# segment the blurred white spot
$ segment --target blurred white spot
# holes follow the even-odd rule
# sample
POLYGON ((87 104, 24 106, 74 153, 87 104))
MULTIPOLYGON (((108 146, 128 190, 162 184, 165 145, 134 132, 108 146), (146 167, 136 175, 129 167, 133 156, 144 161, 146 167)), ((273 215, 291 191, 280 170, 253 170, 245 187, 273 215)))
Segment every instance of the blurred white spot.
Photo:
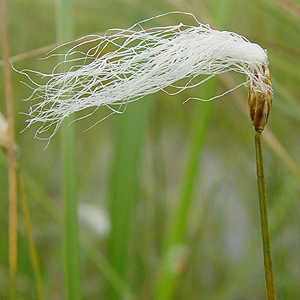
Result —
POLYGON ((87 224, 90 229, 94 229, 92 230, 99 235, 104 236, 108 235, 110 231, 110 222, 108 214, 102 209, 94 205, 93 205, 85 203, 79 205, 78 215, 81 222, 87 224))

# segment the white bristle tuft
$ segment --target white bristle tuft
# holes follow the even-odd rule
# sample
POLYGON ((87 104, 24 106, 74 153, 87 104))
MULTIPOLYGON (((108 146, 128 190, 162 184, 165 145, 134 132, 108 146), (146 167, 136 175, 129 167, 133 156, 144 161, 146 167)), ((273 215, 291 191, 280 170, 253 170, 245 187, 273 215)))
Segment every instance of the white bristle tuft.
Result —
POLYGON ((46 84, 40 85, 31 79, 35 86, 30 99, 35 101, 30 108, 28 126, 37 122, 42 124, 36 133, 37 137, 41 134, 51 129, 50 138, 56 132, 63 119, 75 112, 91 107, 96 109, 102 106, 107 106, 114 112, 120 112, 122 106, 128 103, 171 86, 174 90, 173 94, 198 85, 215 75, 230 71, 238 72, 247 76, 246 81, 240 85, 250 82, 261 91, 270 91, 271 87, 264 82, 264 73, 260 71, 262 64, 266 70, 268 66, 268 58, 265 50, 258 45, 250 42, 242 36, 232 32, 213 30, 209 26, 199 23, 192 14, 188 14, 196 20, 198 26, 182 25, 148 28, 147 22, 163 15, 140 22, 125 30, 116 29, 110 30, 103 36, 90 36, 77 40, 77 45, 71 48, 64 56, 64 61, 56 66, 51 74, 44 74, 28 70, 22 71, 30 78, 29 74, 33 73, 49 79, 46 84), (60 66, 65 67, 70 64, 73 65, 68 69, 59 73, 60 66), (83 52, 79 49, 90 46, 90 50, 83 52), (180 85, 180 79, 187 79, 187 83, 180 85), (205 79, 199 79, 199 75, 206 75, 205 79))

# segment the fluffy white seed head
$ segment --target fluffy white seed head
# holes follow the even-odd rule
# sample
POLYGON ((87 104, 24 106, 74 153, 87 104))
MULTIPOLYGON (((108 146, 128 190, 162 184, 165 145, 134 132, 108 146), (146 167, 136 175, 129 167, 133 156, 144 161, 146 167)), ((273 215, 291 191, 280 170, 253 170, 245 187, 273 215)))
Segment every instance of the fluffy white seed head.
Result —
POLYGON ((83 110, 91 107, 96 109, 103 105, 110 108, 112 112, 122 112, 126 104, 161 90, 171 94, 199 85, 215 75, 230 71, 234 71, 246 75, 247 80, 238 86, 254 82, 252 86, 261 91, 273 93, 270 85, 265 83, 264 74, 261 70, 261 66, 268 70, 268 59, 266 51, 256 44, 250 42, 242 36, 232 32, 213 30, 208 25, 200 24, 192 14, 187 14, 192 16, 197 21, 197 26, 179 24, 174 26, 156 27, 148 27, 148 22, 163 15, 140 22, 126 30, 116 29, 111 29, 103 36, 90 35, 76 41, 76 46, 72 47, 64 56, 63 62, 56 65, 51 74, 44 74, 28 70, 23 71, 34 85, 30 99, 34 101, 29 111, 28 126, 37 122, 41 123, 41 127, 36 131, 36 137, 50 130, 50 137, 56 132, 63 119, 67 117, 74 112, 83 110), (33 81, 29 76, 32 72, 48 79, 47 83, 41 85, 33 81), (168 87, 172 87, 172 92, 164 90, 168 87))

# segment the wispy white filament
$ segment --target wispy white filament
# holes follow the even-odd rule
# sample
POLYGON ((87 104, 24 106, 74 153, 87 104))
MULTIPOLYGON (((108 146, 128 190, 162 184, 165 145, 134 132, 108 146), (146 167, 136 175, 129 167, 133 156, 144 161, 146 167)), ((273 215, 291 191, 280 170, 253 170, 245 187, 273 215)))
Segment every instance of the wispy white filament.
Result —
POLYGON ((270 86, 264 83, 264 74, 261 67, 268 68, 268 58, 266 52, 258 45, 250 42, 244 37, 232 32, 212 30, 208 25, 200 24, 192 14, 188 14, 196 20, 197 26, 179 24, 174 26, 156 27, 148 27, 150 21, 163 15, 140 22, 125 30, 111 29, 103 36, 93 35, 77 40, 77 45, 71 48, 64 56, 64 60, 56 66, 51 74, 44 74, 27 70, 24 71, 27 75, 32 72, 48 79, 46 84, 40 85, 31 80, 35 86, 30 99, 34 101, 29 112, 29 125, 38 122, 42 124, 36 133, 37 137, 41 134, 51 129, 50 137, 56 132, 63 119, 67 117, 74 112, 83 110, 91 107, 96 109, 103 105, 110 108, 112 112, 121 112, 127 103, 138 99, 161 90, 166 91, 167 86, 172 88, 172 94, 178 93, 183 90, 199 85, 215 75, 230 71, 245 74, 247 78, 243 85, 250 81, 255 82, 254 86, 261 91, 269 90, 270 86), (68 64, 73 65, 67 69, 68 64))

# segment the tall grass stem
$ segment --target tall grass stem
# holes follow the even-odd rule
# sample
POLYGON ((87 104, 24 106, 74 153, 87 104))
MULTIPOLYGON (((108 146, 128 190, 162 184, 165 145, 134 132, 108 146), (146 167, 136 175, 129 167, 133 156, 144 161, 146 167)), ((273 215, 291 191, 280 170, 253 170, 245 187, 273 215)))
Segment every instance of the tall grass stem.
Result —
POLYGON ((20 203, 21 203, 24 220, 29 249, 30 257, 35 280, 36 288, 36 292, 37 298, 38 300, 42 300, 44 299, 42 283, 41 276, 40 268, 38 260, 38 255, 36 247, 33 236, 31 223, 30 218, 30 211, 28 205, 25 187, 22 176, 19 169, 18 178, 20 198, 20 203))
MULTIPOLYGON (((63 201, 64 238, 64 253, 65 275, 65 279, 66 299, 73 300, 77 300, 81 299, 81 285, 80 262, 79 235, 78 229, 77 206, 77 189, 76 166, 76 148, 75 127, 73 123, 72 126, 68 127, 68 123, 63 122, 60 134, 61 139, 62 167, 62 179, 63 201)), ((73 34, 73 5, 72 0, 57 0, 57 14, 56 21, 57 42, 63 42, 72 38, 73 34)), ((74 116, 70 116, 67 122, 71 122, 74 116)))
POLYGON ((261 137, 261 133, 256 132, 255 138, 256 160, 257 170, 258 186, 259 200, 260 210, 261 226, 262 234, 263 252, 265 275, 267 298, 269 300, 276 300, 275 290, 273 270, 271 252, 269 232, 268 222, 267 207, 266 195, 265 180, 265 174, 264 170, 263 157, 261 137))
MULTIPOLYGON (((150 95, 143 102, 137 102, 133 103, 129 106, 124 114, 116 119, 116 138, 114 164, 111 181, 111 201, 110 205, 111 227, 111 231, 109 245, 109 253, 110 263, 122 281, 126 282, 128 271, 130 267, 129 263, 129 251, 131 232, 131 221, 134 216, 136 209, 136 205, 139 199, 139 174, 142 151, 144 133, 148 126, 152 107, 150 95)), ((120 291, 115 288, 114 283, 110 281, 107 293, 107 299, 122 299, 120 291)))
POLYGON ((16 284, 17 272, 17 256, 18 251, 17 246, 17 177, 16 152, 14 130, 14 118, 13 95, 10 64, 9 59, 9 45, 7 25, 7 9, 5 0, 0 0, 1 22, 1 38, 2 52, 4 76, 4 85, 8 126, 8 146, 7 144, 8 160, 9 202, 9 267, 10 289, 10 299, 13 300, 17 298, 16 284))
MULTIPOLYGON (((159 300, 172 299, 176 289, 176 283, 180 277, 181 273, 179 269, 174 268, 174 266, 182 264, 179 260, 185 260, 183 252, 183 257, 179 252, 177 257, 173 258, 178 261, 172 261, 172 257, 176 249, 180 250, 180 246, 185 242, 184 236, 186 231, 187 223, 191 205, 193 200, 192 195, 195 179, 197 173, 199 160, 201 155, 201 151, 204 144, 206 130, 210 113, 212 107, 212 103, 199 103, 199 110, 196 114, 195 118, 197 121, 194 127, 191 136, 191 148, 185 173, 183 179, 182 188, 178 204, 175 210, 174 214, 171 218, 169 230, 167 234, 164 246, 161 266, 161 270, 159 274, 155 299, 159 300)), ((210 84, 214 85, 214 80, 212 80, 210 84)))

